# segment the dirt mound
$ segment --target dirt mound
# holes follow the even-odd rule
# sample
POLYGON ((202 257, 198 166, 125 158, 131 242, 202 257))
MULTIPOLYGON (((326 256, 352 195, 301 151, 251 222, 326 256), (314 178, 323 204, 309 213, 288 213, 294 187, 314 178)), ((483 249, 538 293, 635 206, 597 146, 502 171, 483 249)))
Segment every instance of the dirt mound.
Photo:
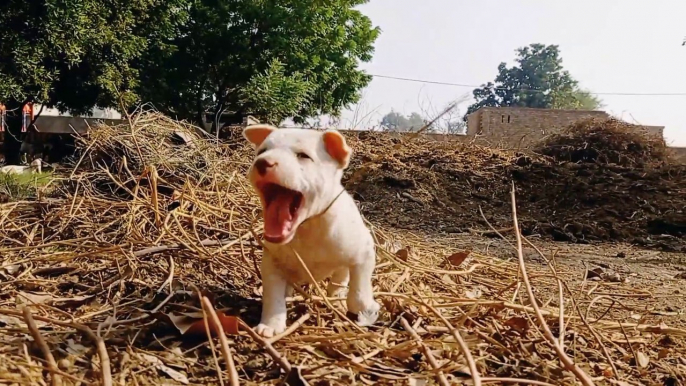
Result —
POLYGON ((642 167, 665 161, 668 157, 668 151, 666 143, 662 137, 648 133, 645 129, 614 118, 606 119, 591 118, 577 122, 565 129, 562 133, 550 136, 533 148, 537 153, 549 156, 558 161, 563 162, 612 164, 635 167, 642 167))
POLYGON ((424 139, 403 140, 380 133, 349 134, 349 140, 356 152, 350 171, 346 176, 346 185, 360 202, 363 210, 371 219, 395 227, 428 232, 455 233, 488 230, 488 222, 497 228, 510 227, 510 199, 511 181, 515 182, 522 226, 524 234, 540 234, 556 240, 586 243, 594 241, 622 241, 669 250, 685 250, 686 194, 686 167, 674 166, 640 169, 593 163, 559 163, 542 156, 530 156, 494 150, 476 145, 438 142, 424 139))

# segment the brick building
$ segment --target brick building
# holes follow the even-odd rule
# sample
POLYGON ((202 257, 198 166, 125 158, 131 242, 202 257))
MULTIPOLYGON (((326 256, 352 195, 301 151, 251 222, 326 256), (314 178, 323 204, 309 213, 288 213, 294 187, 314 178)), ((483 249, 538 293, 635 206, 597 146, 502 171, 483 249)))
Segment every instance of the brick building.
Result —
MULTIPOLYGON (((484 142, 493 146, 518 149, 526 148, 547 136, 558 132, 576 122, 583 119, 594 118, 606 119, 611 117, 604 111, 552 109, 544 109, 520 107, 484 107, 467 116, 467 136, 473 137, 478 136, 479 142, 484 142)), ((642 126, 636 125, 636 129, 642 129, 656 135, 663 136, 664 127, 658 126, 642 126)))

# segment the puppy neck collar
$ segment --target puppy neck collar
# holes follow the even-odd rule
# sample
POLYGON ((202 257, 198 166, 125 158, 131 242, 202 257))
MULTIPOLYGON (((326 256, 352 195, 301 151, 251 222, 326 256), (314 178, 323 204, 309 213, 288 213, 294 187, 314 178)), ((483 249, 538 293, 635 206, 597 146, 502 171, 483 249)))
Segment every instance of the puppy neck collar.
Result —
POLYGON ((321 213, 311 216, 302 222, 301 225, 312 219, 316 217, 318 217, 326 213, 333 205, 341 195, 345 192, 345 188, 343 188, 336 196, 331 202, 321 213))

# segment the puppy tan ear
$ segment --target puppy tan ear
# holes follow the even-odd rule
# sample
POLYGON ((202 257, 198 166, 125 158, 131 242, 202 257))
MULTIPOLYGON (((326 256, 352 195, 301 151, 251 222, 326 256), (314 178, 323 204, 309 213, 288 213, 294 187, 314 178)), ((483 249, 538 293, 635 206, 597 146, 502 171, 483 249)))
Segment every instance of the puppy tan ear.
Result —
POLYGON ((347 144, 344 137, 337 131, 333 130, 326 130, 323 135, 323 139, 326 149, 330 156, 338 162, 341 169, 347 168, 352 154, 352 149, 347 144))
POLYGON ((273 126, 265 124, 257 124, 246 127, 243 131, 243 136, 251 143, 256 147, 259 147, 264 140, 274 131, 278 129, 273 126))

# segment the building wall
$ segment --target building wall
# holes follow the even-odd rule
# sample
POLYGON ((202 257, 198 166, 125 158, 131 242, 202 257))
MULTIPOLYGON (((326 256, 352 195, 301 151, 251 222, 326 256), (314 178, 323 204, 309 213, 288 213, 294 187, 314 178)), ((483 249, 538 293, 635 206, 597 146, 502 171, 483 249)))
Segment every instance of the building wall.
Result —
POLYGON ((683 163, 681 164, 686 164, 686 147, 673 147, 669 149, 671 153, 673 158, 678 162, 683 163))
MULTIPOLYGON (((93 108, 92 115, 88 118, 101 119, 112 119, 116 120, 122 118, 121 114, 115 110, 110 108, 103 109, 99 108, 93 108)), ((60 113, 58 109, 44 107, 41 113, 41 117, 71 117, 73 116, 67 113, 60 113)), ((37 114, 41 109, 41 104, 34 104, 34 112, 37 114)))
POLYGON ((479 137, 478 141, 493 146, 518 149, 526 148, 552 134, 560 132, 564 128, 580 120, 591 118, 609 118, 608 114, 602 111, 547 109, 540 109, 508 107, 502 108, 483 108, 479 110, 481 114, 478 121, 479 127, 476 133, 479 137))
MULTIPOLYGON (((468 134, 477 136, 476 142, 495 147, 513 149, 527 149, 537 142, 552 134, 558 133, 563 129, 578 121, 591 118, 607 119, 611 117, 603 111, 551 109, 541 109, 517 107, 485 107, 468 116, 468 134)), ((636 125, 636 130, 644 130, 653 135, 663 136, 664 127, 658 126, 644 126, 636 125)))

